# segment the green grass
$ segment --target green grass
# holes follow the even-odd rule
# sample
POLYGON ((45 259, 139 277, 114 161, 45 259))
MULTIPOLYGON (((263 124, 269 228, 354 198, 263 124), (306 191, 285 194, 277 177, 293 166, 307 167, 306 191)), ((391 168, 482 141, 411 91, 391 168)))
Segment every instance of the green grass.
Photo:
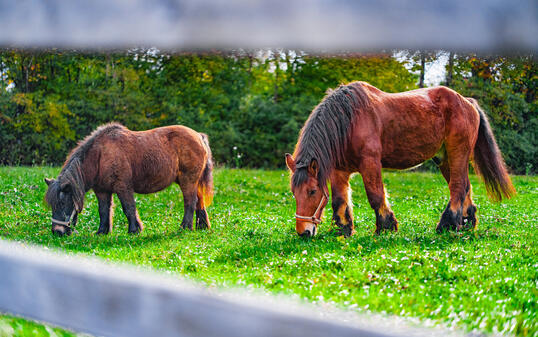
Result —
POLYGON ((294 221, 295 202, 289 190, 288 173, 283 171, 238 170, 222 169, 215 172, 215 200, 209 211, 212 227, 209 231, 183 231, 179 229, 183 208, 180 188, 173 186, 157 194, 137 196, 138 209, 146 229, 139 235, 128 235, 126 221, 120 206, 116 209, 113 232, 107 236, 97 236, 98 214, 95 196, 90 192, 77 226, 78 234, 60 238, 50 234, 50 211, 42 204, 45 191, 44 177, 55 177, 59 169, 46 167, 24 168, 2 167, 0 171, 0 237, 100 257, 106 260, 125 261, 185 275, 208 286, 241 286, 259 288, 276 293, 294 294, 311 302, 329 303, 360 312, 375 312, 429 320, 469 331, 500 332, 526 336, 538 336, 538 210, 538 177, 513 177, 518 194, 514 199, 501 203, 492 203, 486 198, 484 187, 475 176, 471 177, 480 222, 477 230, 460 233, 435 234, 435 226, 448 199, 448 187, 440 174, 384 172, 384 178, 392 207, 400 223, 400 232, 373 236, 375 219, 366 199, 360 175, 352 179, 356 234, 348 239, 335 236, 330 224, 331 211, 326 212, 319 234, 314 239, 302 239, 295 234, 294 221))

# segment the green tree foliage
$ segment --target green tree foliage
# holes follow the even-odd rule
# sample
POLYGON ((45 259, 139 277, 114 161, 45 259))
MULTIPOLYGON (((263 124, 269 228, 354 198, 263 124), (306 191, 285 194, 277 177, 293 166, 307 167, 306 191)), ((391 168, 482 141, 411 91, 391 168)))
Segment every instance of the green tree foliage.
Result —
MULTIPOLYGON (((117 121, 136 131, 171 124, 182 124, 208 134, 216 161, 230 166, 259 167, 283 167, 283 153, 293 151, 299 131, 309 114, 325 95, 327 89, 356 80, 366 81, 388 92, 397 92, 417 88, 419 76, 408 71, 403 63, 388 55, 359 55, 319 56, 291 50, 271 50, 169 54, 147 49, 136 49, 113 54, 68 52, 53 50, 36 51, 6 50, 0 52, 0 164, 62 163, 71 148, 100 124, 117 121)), ((469 56, 458 56, 454 59, 452 87, 465 95, 477 98, 490 115, 500 145, 510 167, 517 173, 536 172, 536 63, 530 58, 502 59, 481 59, 469 56)))
POLYGON ((283 166, 283 153, 292 151, 301 127, 311 111, 323 97, 327 89, 355 80, 367 81, 387 91, 400 91, 414 88, 416 79, 401 63, 386 55, 335 57, 319 57, 289 50, 267 51, 244 51, 170 55, 151 50, 138 49, 116 54, 85 54, 72 52, 66 53, 53 50, 33 52, 10 50, 0 52, 0 72, 2 79, 0 98, 0 164, 61 163, 71 148, 98 125, 116 120, 136 131, 169 124, 182 124, 209 135, 216 162, 233 166, 262 167, 283 166))

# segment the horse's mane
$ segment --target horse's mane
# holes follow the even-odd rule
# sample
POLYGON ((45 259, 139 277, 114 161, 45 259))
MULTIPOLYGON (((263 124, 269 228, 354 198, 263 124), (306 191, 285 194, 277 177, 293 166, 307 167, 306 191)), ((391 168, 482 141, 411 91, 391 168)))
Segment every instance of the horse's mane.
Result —
POLYGON ((88 136, 78 143, 77 147, 73 149, 67 158, 58 177, 50 185, 45 196, 45 200, 49 205, 53 206, 59 202, 58 197, 58 192, 67 186, 70 186, 72 193, 73 201, 78 212, 82 211, 86 189, 84 178, 82 170, 82 166, 87 154, 94 144, 96 139, 103 134, 112 135, 119 130, 127 130, 124 126, 118 123, 109 123, 99 127, 88 136))
POLYGON ((308 177, 307 169, 313 159, 317 160, 319 169, 317 178, 320 186, 325 188, 329 173, 336 167, 345 164, 345 154, 348 142, 350 126, 354 123, 357 110, 367 107, 369 103, 368 95, 360 83, 355 82, 347 85, 341 85, 335 90, 329 90, 325 97, 313 111, 301 131, 294 155, 296 164, 296 168, 291 180, 294 188, 304 183, 308 177))

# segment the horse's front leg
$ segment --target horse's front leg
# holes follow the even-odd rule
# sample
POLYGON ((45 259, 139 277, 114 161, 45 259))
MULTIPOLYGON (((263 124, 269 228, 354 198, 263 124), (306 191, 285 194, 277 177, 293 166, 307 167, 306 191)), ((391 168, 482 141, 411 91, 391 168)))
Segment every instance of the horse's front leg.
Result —
POLYGON ((351 195, 351 190, 349 184, 350 173, 342 171, 334 170, 330 178, 331 183, 332 197, 333 219, 338 227, 338 234, 343 235, 347 237, 351 236, 354 232, 353 215, 353 211, 351 195))
POLYGON ((100 225, 97 234, 107 234, 111 231, 113 222, 112 219, 113 214, 112 209, 112 194, 107 192, 95 192, 98 202, 100 221, 100 225))
POLYGON ((143 230, 143 225, 139 217, 136 207, 134 196, 134 192, 131 190, 122 190, 117 192, 118 197, 120 201, 124 212, 128 220, 129 225, 128 232, 131 233, 137 233, 143 230))
POLYGON ((386 198, 385 191, 382 180, 381 169, 381 162, 378 158, 370 157, 364 157, 358 170, 362 176, 368 199, 370 204, 376 215, 376 229, 375 233, 378 234, 385 230, 398 231, 398 223, 390 206, 386 198))

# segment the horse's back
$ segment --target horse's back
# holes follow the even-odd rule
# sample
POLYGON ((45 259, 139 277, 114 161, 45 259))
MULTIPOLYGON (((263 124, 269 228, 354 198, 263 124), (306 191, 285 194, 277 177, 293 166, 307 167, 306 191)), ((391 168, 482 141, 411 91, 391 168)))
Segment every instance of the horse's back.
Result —
POLYGON ((131 186, 138 193, 152 193, 162 190, 177 180, 182 171, 200 170, 199 158, 205 158, 206 154, 202 138, 199 133, 185 126, 174 125, 142 131, 133 131, 126 129, 122 130, 111 137, 103 137, 98 144, 100 151, 99 169, 103 183, 109 188, 118 185, 131 186))
POLYGON ((465 109, 456 108, 463 98, 453 90, 445 87, 419 89, 400 93, 387 93, 380 91, 373 92, 372 118, 376 119, 379 126, 378 136, 382 150, 382 162, 384 167, 398 169, 403 169, 413 167, 434 156, 439 150, 445 140, 447 133, 454 130, 454 120, 464 124, 469 118, 465 109))

